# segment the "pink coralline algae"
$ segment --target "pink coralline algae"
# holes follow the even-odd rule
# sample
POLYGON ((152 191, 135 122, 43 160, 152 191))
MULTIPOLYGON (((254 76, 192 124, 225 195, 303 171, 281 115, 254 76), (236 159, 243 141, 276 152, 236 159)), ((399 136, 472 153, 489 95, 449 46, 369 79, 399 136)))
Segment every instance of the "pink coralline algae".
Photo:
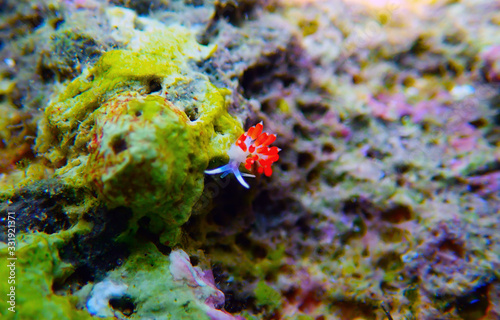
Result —
POLYGON ((478 189, 478 194, 484 195, 498 193, 500 189, 500 172, 494 172, 483 175, 479 176, 471 177, 467 179, 470 185, 474 188, 478 189))
POLYGON ((407 98, 403 93, 389 94, 382 93, 368 100, 368 105, 371 109, 375 117, 377 117, 387 121, 394 121, 404 116, 410 116, 413 122, 419 123, 427 118, 442 115, 446 109, 442 100, 446 100, 445 94, 442 94, 434 99, 421 101, 413 105, 409 103, 407 98))
POLYGON ((194 296, 198 299, 204 302, 206 306, 204 310, 211 320, 244 320, 244 318, 232 315, 220 309, 225 304, 225 298, 223 292, 218 289, 215 285, 212 270, 203 271, 200 267, 193 267, 187 254, 182 250, 174 250, 170 255, 170 265, 169 269, 172 276, 175 281, 180 281, 191 287, 194 292, 194 296))
POLYGON ((490 47, 482 54, 482 58, 484 62, 484 65, 482 70, 482 74, 488 82, 496 83, 500 83, 500 45, 490 47))
POLYGON ((371 108, 374 115, 382 119, 390 121, 395 120, 405 115, 409 115, 411 112, 411 106, 405 102, 405 98, 403 94, 389 95, 385 94, 381 94, 376 97, 369 99, 368 104, 371 108))
POLYGON ((302 313, 313 315, 320 315, 322 311, 321 306, 322 297, 325 292, 324 286, 319 280, 314 278, 306 269, 297 270, 297 271, 293 276, 292 274, 286 283, 285 280, 283 284, 288 293, 282 308, 282 312, 284 316, 293 316, 302 313))

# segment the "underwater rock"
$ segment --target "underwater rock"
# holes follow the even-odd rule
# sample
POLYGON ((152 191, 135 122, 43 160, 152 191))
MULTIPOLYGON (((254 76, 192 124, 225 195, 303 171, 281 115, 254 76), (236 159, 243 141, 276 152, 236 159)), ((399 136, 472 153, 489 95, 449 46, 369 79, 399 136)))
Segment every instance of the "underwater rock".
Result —
MULTIPOLYGON (((499 314, 500 224, 499 86, 500 5, 493 0, 419 1, 186 0, 170 1, 41 1, 34 5, 9 1, 1 13, 6 32, 0 33, 0 182, 1 212, 18 211, 18 264, 20 271, 17 302, 22 319, 86 319, 98 314, 124 319, 276 319, 298 320, 377 319, 497 319, 499 314), (203 178, 203 170, 227 163, 227 150, 242 132, 260 121, 277 137, 276 144, 282 150, 271 177, 259 176, 248 191, 232 179, 203 178), (113 293, 98 297, 100 288, 110 288, 113 293)), ((7 248, 0 242, 0 257, 6 257, 7 248)), ((1 309, 3 318, 15 318, 1 309)))
MULTIPOLYGON (((52 289, 54 284, 67 278, 72 272, 72 266, 61 261, 58 254, 58 247, 67 240, 70 232, 66 231, 58 234, 48 235, 41 233, 37 235, 27 235, 17 239, 15 255, 17 259, 9 262, 14 265, 13 269, 5 268, 0 268, 0 275, 6 279, 10 276, 15 282, 9 284, 5 280, 1 285, 0 289, 4 292, 8 293, 11 286, 15 287, 14 296, 16 312, 12 312, 5 308, 0 309, 0 315, 6 319, 15 319, 14 315, 21 314, 21 319, 60 319, 64 320, 77 319, 92 319, 85 311, 76 309, 77 301, 76 296, 65 296, 56 294, 52 289), (10 273, 14 269, 14 274, 10 273)), ((3 244, 0 250, 0 258, 6 262, 10 252, 3 244)))
POLYGON ((102 316, 120 315, 124 310, 120 308, 119 300, 109 304, 102 303, 111 299, 128 301, 127 319, 146 319, 151 318, 170 319, 243 320, 240 316, 233 316, 221 309, 224 305, 224 294, 216 288, 211 270, 204 271, 198 266, 193 266, 188 255, 182 250, 173 250, 168 257, 163 255, 153 246, 149 245, 142 252, 131 255, 124 265, 110 272, 107 278, 101 282, 95 284, 89 294, 85 298, 86 287, 78 294, 86 303, 86 307, 91 314, 102 316))
POLYGON ((211 320, 233 320, 244 319, 240 317, 235 317, 224 311, 219 310, 224 304, 224 294, 215 286, 213 274, 211 270, 206 271, 202 271, 201 268, 192 266, 188 255, 183 250, 174 250, 170 255, 170 272, 174 280, 185 283, 192 288, 194 296, 205 303, 205 311, 211 320))
POLYGON ((45 118, 40 128, 36 146, 38 151, 57 168, 55 174, 71 186, 87 186, 97 191, 101 198, 109 207, 124 206, 132 208, 136 212, 135 222, 145 215, 152 214, 165 231, 162 236, 162 242, 172 245, 178 241, 180 232, 178 227, 188 220, 193 206, 203 192, 203 171, 208 165, 209 160, 222 156, 229 145, 242 131, 241 124, 227 113, 224 98, 224 91, 216 88, 204 76, 189 69, 188 58, 199 59, 210 54, 210 48, 200 46, 186 29, 179 27, 161 29, 156 29, 154 33, 142 32, 140 40, 132 45, 133 50, 113 50, 104 54, 95 66, 68 84, 65 90, 45 110, 45 118))

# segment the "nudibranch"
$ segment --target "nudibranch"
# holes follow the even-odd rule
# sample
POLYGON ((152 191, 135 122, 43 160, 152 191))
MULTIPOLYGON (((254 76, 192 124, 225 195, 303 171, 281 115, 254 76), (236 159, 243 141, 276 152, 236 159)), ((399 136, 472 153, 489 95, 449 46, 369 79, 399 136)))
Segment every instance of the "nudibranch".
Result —
POLYGON ((250 171, 255 171, 259 174, 263 173, 267 176, 271 176, 272 172, 271 165, 279 159, 278 151, 282 150, 275 146, 269 147, 276 139, 276 135, 263 132, 263 124, 261 122, 256 125, 251 127, 248 131, 242 134, 230 148, 227 153, 230 159, 228 164, 215 169, 205 171, 206 174, 217 174, 221 173, 221 179, 232 172, 237 179, 245 188, 250 188, 242 176, 251 177, 256 177, 253 174, 243 173, 239 170, 240 164, 244 163, 244 167, 250 171))

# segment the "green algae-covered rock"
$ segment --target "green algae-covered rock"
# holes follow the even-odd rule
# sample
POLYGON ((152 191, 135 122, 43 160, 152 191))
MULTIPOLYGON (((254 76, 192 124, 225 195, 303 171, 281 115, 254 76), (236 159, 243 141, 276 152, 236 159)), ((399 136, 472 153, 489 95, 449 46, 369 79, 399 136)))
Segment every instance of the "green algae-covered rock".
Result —
POLYGON ((177 242, 180 231, 178 227, 187 221, 194 205, 203 191, 203 173, 210 159, 223 156, 229 145, 242 131, 241 124, 227 113, 224 92, 211 84, 207 77, 192 70, 187 61, 207 57, 212 49, 198 44, 186 29, 179 27, 157 29, 153 32, 141 32, 129 50, 115 50, 105 53, 95 66, 68 84, 45 110, 45 118, 40 126, 37 148, 57 169, 55 174, 69 185, 92 188, 109 207, 124 206, 132 208, 136 214, 135 221, 146 214, 155 218, 156 227, 163 231, 161 241, 172 245, 177 242))
MULTIPOLYGON (((86 169, 90 179, 109 204, 131 206, 142 210, 161 211, 166 204, 181 206, 184 201, 183 187, 196 188, 198 194, 203 187, 195 183, 200 174, 192 168, 197 165, 189 159, 195 159, 191 132, 188 128, 189 120, 185 114, 163 98, 158 96, 141 97, 136 94, 127 93, 117 95, 99 109, 98 120, 95 125, 96 133, 90 145, 91 155, 86 169), (188 174, 190 168, 193 175, 188 174)), ((185 222, 185 217, 176 219, 185 222)))
POLYGON ((281 294, 276 290, 265 283, 266 282, 262 280, 258 282, 254 291, 257 300, 256 302, 258 306, 270 306, 273 310, 280 306, 281 302, 281 294))
POLYGON ((6 307, 0 309, 0 318, 5 319, 20 319, 24 320, 45 319, 59 319, 63 320, 76 319, 92 319, 86 311, 76 310, 77 297, 57 295, 53 291, 54 283, 64 279, 72 273, 72 267, 60 260, 58 253, 58 244, 62 243, 64 236, 53 236, 42 234, 18 237, 17 249, 14 256, 10 255, 7 247, 0 248, 0 258, 7 263, 12 265, 12 268, 4 267, 0 268, 0 274, 5 280, 0 284, 1 292, 10 293, 16 298, 7 307, 14 307, 10 310, 6 307), (11 283, 8 282, 10 272, 11 283), (6 260, 12 257, 16 260, 6 260))
POLYGON ((203 164, 207 161, 205 148, 201 148, 203 157, 201 161, 193 152, 197 142, 188 126, 189 120, 185 114, 163 98, 155 95, 145 98, 127 93, 116 96, 98 110, 101 116, 95 125, 96 133, 90 146, 91 154, 86 170, 89 179, 109 205, 116 206, 125 205, 142 212, 162 214, 165 207, 171 210, 164 215, 164 228, 176 232, 175 228, 186 222, 190 215, 192 205, 203 192, 202 176, 203 164))
POLYGON ((127 318, 132 319, 165 319, 188 320, 192 319, 207 320, 213 319, 236 320, 243 320, 239 317, 235 317, 220 309, 224 304, 224 294, 215 286, 212 270, 203 270, 198 266, 192 266, 189 256, 182 250, 173 250, 168 257, 164 255, 151 244, 147 244, 139 251, 131 255, 124 265, 110 272, 108 276, 104 281, 94 284, 94 288, 87 299, 87 306, 90 313, 97 315, 105 315, 111 308, 105 303, 98 302, 107 298, 102 292, 118 288, 122 290, 116 298, 127 299, 133 301, 135 305, 135 311, 127 318))

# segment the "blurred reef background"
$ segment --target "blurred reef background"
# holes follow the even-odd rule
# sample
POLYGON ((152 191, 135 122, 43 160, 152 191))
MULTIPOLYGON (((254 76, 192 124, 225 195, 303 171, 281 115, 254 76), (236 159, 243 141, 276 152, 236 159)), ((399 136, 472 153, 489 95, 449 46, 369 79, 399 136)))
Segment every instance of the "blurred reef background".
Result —
POLYGON ((16 314, 8 311, 9 304, 1 302, 1 319, 162 319, 183 320, 288 319, 307 320, 500 319, 500 2, 491 0, 343 0, 40 0, 0 0, 0 259, 0 290, 3 302, 9 290, 7 212, 16 212, 16 314), (247 129, 262 120, 266 131, 278 135, 275 145, 282 149, 272 177, 247 178, 251 189, 244 189, 232 175, 224 178, 204 174, 204 170, 227 164, 229 147, 247 129))

